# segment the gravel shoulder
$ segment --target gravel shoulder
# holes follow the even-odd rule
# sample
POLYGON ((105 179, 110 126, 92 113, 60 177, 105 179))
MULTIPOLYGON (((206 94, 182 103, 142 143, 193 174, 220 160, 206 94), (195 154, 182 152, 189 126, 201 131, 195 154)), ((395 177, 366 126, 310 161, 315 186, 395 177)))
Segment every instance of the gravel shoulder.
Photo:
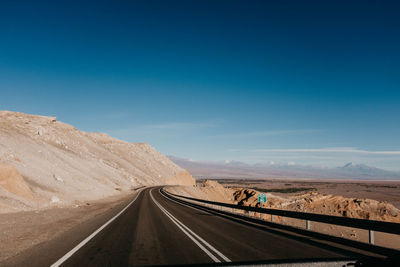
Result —
POLYGON ((29 262, 30 255, 35 254, 37 250, 44 249, 52 243, 51 241, 62 238, 65 242, 63 244, 73 243, 87 236, 99 227, 110 218, 121 210, 138 192, 130 192, 132 193, 107 198, 100 201, 91 202, 84 205, 67 208, 54 208, 45 210, 0 214, 0 265, 12 266, 25 261, 29 262))

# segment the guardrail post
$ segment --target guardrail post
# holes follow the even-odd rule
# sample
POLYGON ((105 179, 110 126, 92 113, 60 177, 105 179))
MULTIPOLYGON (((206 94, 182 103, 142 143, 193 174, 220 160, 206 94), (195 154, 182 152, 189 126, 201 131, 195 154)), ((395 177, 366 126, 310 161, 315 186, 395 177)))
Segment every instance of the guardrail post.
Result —
MULTIPOLYGON (((305 227, 310 230, 311 221, 326 223, 333 225, 338 225, 361 229, 368 230, 369 236, 369 243, 374 245, 374 231, 382 232, 400 235, 400 229, 398 223, 379 221, 371 221, 362 219, 350 218, 346 218, 339 216, 332 216, 320 214, 314 214, 310 213, 281 210, 277 210, 276 212, 272 211, 274 213, 279 217, 285 217, 294 218, 306 221, 305 227)), ((162 194, 173 200, 178 200, 183 203, 187 201, 181 199, 187 199, 207 204, 204 206, 209 206, 213 209, 219 209, 215 206, 225 207, 226 206, 222 203, 198 199, 166 193, 168 192, 162 190, 162 194)), ((251 217, 251 213, 252 207, 233 206, 232 209, 235 213, 237 209, 237 214, 241 214, 245 216, 251 217)), ((265 213, 271 216, 271 223, 274 223, 274 215, 270 214, 269 211, 264 209, 259 213, 265 213)), ((254 218, 258 218, 256 211, 252 211, 254 218)), ((262 214, 259 215, 262 219, 262 214)))
POLYGON ((374 231, 373 230, 369 230, 369 242, 370 244, 374 244, 374 231))

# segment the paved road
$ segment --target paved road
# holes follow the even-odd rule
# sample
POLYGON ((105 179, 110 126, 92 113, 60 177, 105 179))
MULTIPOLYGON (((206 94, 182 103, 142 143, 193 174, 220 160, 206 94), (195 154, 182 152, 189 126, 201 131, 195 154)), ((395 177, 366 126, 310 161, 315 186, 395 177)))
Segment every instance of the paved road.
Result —
POLYGON ((254 260, 321 257, 321 258, 342 257, 346 255, 329 251, 322 248, 238 223, 215 215, 179 204, 167 199, 159 192, 158 188, 151 188, 143 191, 132 205, 119 217, 64 262, 62 266, 98 266, 102 265, 115 266, 131 266, 169 264, 183 264, 206 263, 230 261, 249 261, 254 260))
POLYGON ((166 198, 159 191, 159 187, 145 189, 119 214, 113 215, 112 219, 108 218, 108 223, 83 242, 88 235, 82 236, 79 242, 71 243, 62 249, 54 247, 55 253, 50 246, 40 250, 41 261, 31 261, 32 265, 44 266, 56 263, 55 266, 127 266, 188 264, 239 261, 252 261, 274 259, 318 258, 344 258, 352 255, 342 250, 333 250, 325 248, 314 243, 300 240, 276 233, 267 229, 262 229, 232 221, 226 218, 180 204, 166 198), (81 241, 81 247, 76 245, 81 241))

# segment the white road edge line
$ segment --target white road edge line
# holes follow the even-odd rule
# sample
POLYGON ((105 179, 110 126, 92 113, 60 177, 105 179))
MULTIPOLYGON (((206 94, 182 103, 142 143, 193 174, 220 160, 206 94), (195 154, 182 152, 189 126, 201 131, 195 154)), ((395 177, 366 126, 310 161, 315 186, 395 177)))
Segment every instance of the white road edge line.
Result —
MULTIPOLYGON (((227 262, 231 262, 232 261, 228 258, 214 247, 199 236, 186 226, 185 225, 181 223, 184 228, 198 239, 205 244, 208 248, 212 250, 217 254, 223 259, 227 262)), ((174 216, 167 211, 170 215, 178 221, 178 223, 180 223, 174 216)), ((163 196, 165 197, 164 194, 163 196)), ((169 198, 168 200, 170 200, 169 198)), ((161 195, 161 192, 160 193, 161 195)))
MULTIPOLYGON (((170 219, 173 219, 175 223, 177 223, 182 227, 188 231, 188 232, 194 236, 205 245, 210 249, 216 253, 218 255, 224 260, 227 262, 231 262, 232 261, 223 254, 202 238, 195 233, 185 225, 181 222, 169 212, 164 208, 156 201, 152 195, 152 189, 150 192, 151 196, 153 200, 160 208, 162 210, 166 213, 167 217, 169 214, 170 219)), ((180 230, 184 231, 183 229, 180 230)))
POLYGON ((140 194, 143 190, 144 189, 140 190, 136 197, 122 210, 116 215, 99 228, 89 236, 81 242, 66 254, 57 261, 50 266, 53 267, 57 267, 61 265, 62 264, 76 252, 88 242, 101 231, 113 221, 118 217, 128 208, 134 203, 140 194))

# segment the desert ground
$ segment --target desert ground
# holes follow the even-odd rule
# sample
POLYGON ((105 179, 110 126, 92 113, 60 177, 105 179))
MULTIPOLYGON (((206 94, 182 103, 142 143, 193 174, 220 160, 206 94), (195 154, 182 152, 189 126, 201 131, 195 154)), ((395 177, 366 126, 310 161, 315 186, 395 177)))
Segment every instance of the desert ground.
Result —
MULTIPOLYGON (((240 187, 247 188, 251 188, 261 192, 269 192, 279 196, 290 196, 302 194, 308 192, 317 192, 323 194, 327 194, 353 198, 367 198, 390 203, 394 205, 395 207, 400 208, 400 181, 382 181, 360 180, 341 180, 307 179, 257 179, 221 179, 215 178, 216 181, 228 188, 235 188, 240 187)), ((200 182, 203 180, 197 180, 200 182)))
POLYGON ((194 185, 195 181, 188 172, 175 164, 147 143, 128 143, 101 133, 91 133, 80 131, 71 125, 59 121, 54 117, 40 116, 8 111, 0 111, 0 266, 3 266, 2 261, 30 248, 53 239, 62 233, 105 214, 121 203, 140 187, 165 184, 181 184, 194 185))
POLYGON ((51 241, 60 235, 68 231, 85 231, 85 225, 97 223, 97 221, 104 222, 103 217, 118 212, 136 192, 133 191, 122 195, 108 197, 101 200, 89 201, 80 205, 75 205, 71 207, 52 207, 48 209, 44 209, 32 211, 25 211, 0 214, 0 266, 6 266, 12 262, 12 258, 20 253, 33 248, 45 242, 51 241))
MULTIPOLYGON (((197 180, 197 187, 168 187, 169 191, 176 194, 189 196, 216 201, 251 206, 259 206, 257 197, 259 193, 266 192, 268 201, 263 207, 314 213, 384 221, 400 223, 400 210, 391 203, 399 204, 400 198, 400 181, 387 181, 383 182, 373 181, 306 180, 266 179, 253 180, 247 179, 217 179, 207 180, 197 180)), ((311 222, 311 230, 364 242, 368 242, 368 231, 360 229, 311 222)), ((392 248, 400 249, 400 237, 396 235, 375 232, 375 244, 392 248)), ((305 221, 296 219, 274 216, 274 222, 285 224, 301 228, 305 228, 305 221)), ((271 220, 270 215, 263 214, 262 219, 271 220)), ((250 215, 260 217, 257 213, 250 215)))
POLYGON ((128 192, 133 188, 144 185, 175 184, 194 185, 194 180, 189 173, 175 164, 147 143, 131 143, 119 140, 102 133, 89 133, 81 131, 70 125, 59 121, 54 117, 40 116, 8 111, 0 111, 0 214, 4 213, 45 209, 57 206, 63 206, 67 207, 87 201, 98 200, 128 192))
MULTIPOLYGON (((289 209, 293 209, 293 198, 298 202, 310 194, 332 194, 330 201, 335 202, 335 200, 343 203, 348 199, 337 195, 339 194, 360 197, 371 191, 382 198, 378 199, 385 205, 391 205, 386 203, 387 199, 396 199, 396 189, 400 182, 383 182, 343 181, 289 180, 236 180, 220 179, 218 183, 216 180, 197 181, 196 186, 168 186, 167 190, 174 193, 222 202, 235 203, 242 201, 247 205, 254 205, 256 197, 258 192, 269 192, 268 197, 271 201, 270 206, 280 208, 286 204, 289 209), (349 194, 354 188, 360 188, 356 194, 349 194), (246 192, 255 194, 251 197, 246 199, 246 192), (385 199, 384 189, 389 192, 385 199)), ((0 264, 12 262, 13 257, 45 242, 51 241, 67 231, 76 231, 86 225, 95 223, 103 217, 119 210, 135 192, 124 193, 101 200, 83 202, 78 205, 53 207, 45 209, 0 214, 0 264)), ((325 225, 321 223, 311 223, 311 230, 322 232, 366 242, 368 238, 368 231, 344 227, 325 225)), ((398 236, 376 232, 376 244, 393 248, 400 249, 400 240, 398 236)), ((275 221, 281 223, 304 228, 304 221, 294 219, 280 218, 276 216, 275 221)), ((329 213, 318 207, 310 207, 301 207, 310 212, 329 213)), ((372 193, 366 197, 373 198, 372 193)), ((263 218, 269 220, 268 214, 263 218)), ((382 219, 388 218, 381 215, 382 219)))

